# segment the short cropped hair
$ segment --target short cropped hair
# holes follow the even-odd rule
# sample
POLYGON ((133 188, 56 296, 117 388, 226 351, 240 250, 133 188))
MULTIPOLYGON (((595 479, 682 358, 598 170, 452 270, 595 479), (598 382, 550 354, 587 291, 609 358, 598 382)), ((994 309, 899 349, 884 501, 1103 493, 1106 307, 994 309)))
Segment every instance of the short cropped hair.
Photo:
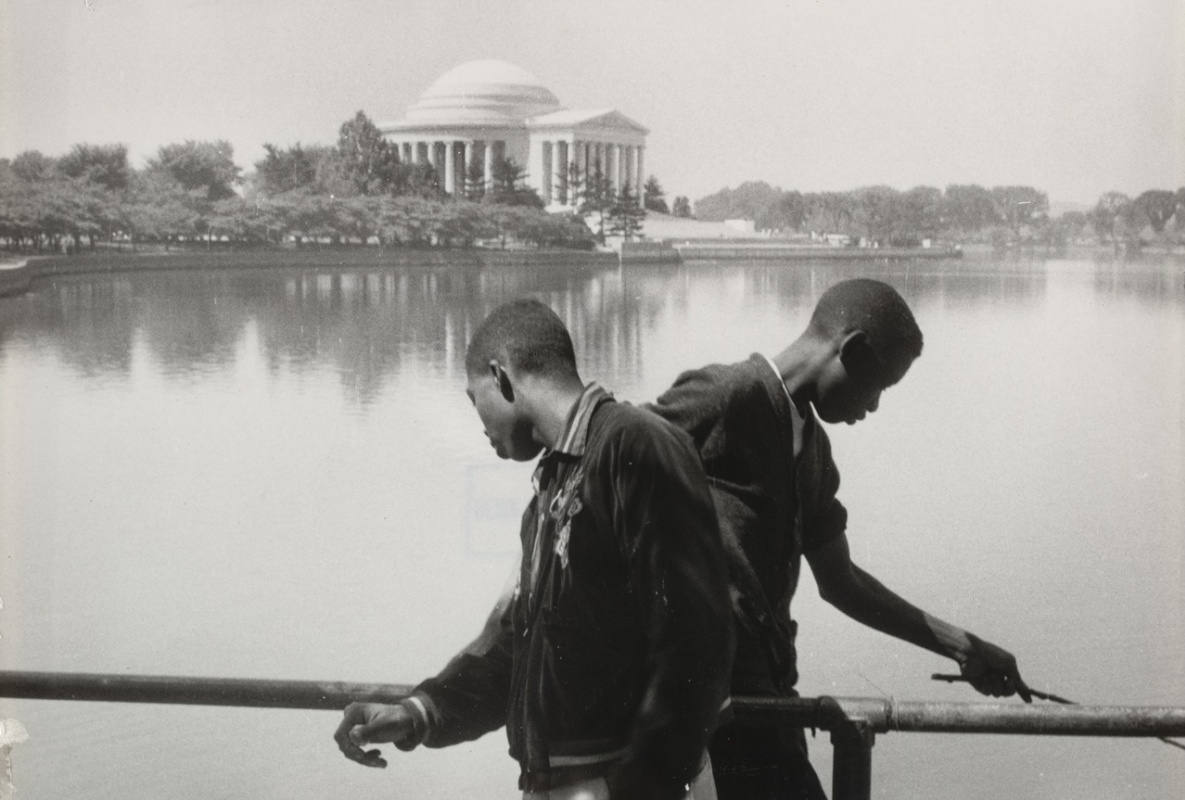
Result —
POLYGON ((911 311, 903 298, 888 284, 873 279, 853 279, 837 283, 824 292, 817 303, 809 325, 811 330, 825 335, 846 334, 859 329, 865 333, 873 350, 882 361, 887 361, 896 356, 904 356, 912 360, 920 356, 923 345, 922 334, 911 311))
POLYGON ((573 342, 564 324, 551 308, 536 299, 525 298, 512 301, 498 307, 480 324, 469 342, 466 358, 466 368, 469 375, 481 374, 487 369, 491 360, 498 359, 517 373, 547 376, 577 373, 573 342))

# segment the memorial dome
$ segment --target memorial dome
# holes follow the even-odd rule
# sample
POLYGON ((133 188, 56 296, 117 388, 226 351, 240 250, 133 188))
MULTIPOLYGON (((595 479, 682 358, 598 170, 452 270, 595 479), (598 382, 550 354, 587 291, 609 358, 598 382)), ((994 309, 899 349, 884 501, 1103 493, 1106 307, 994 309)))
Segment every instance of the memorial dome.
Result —
POLYGON ((512 64, 496 60, 477 60, 464 63, 448 71, 434 82, 408 110, 405 122, 415 124, 494 124, 520 123, 528 118, 562 109, 557 98, 530 73, 512 64))

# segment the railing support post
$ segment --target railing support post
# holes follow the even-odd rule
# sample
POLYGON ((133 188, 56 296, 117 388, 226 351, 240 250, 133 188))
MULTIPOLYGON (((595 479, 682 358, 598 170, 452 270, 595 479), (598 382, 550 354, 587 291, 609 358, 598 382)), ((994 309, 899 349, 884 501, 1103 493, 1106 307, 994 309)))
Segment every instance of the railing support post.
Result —
POLYGON ((856 718, 848 720, 832 729, 833 759, 832 800, 870 800, 872 749, 875 739, 874 727, 868 720, 856 718))

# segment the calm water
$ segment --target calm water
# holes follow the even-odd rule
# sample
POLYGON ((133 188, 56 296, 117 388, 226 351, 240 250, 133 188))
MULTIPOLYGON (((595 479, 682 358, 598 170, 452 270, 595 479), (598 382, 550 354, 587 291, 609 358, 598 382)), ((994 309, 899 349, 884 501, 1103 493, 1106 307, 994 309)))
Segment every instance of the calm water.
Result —
MULTIPOLYGON (((463 392, 463 353, 468 332, 495 304, 529 292, 549 302, 571 326, 584 373, 639 401, 655 397, 683 368, 780 349, 802 328, 820 292, 840 278, 873 273, 896 285, 911 302, 926 335, 925 355, 865 424, 832 429, 855 560, 918 605, 1013 649, 1030 684, 1087 703, 1185 706, 1185 271, 1180 263, 969 260, 904 264, 693 264, 676 268, 246 270, 71 277, 42 283, 29 296, 0 300, 0 663, 6 669, 413 682, 433 672, 475 633, 511 567, 530 468, 495 460, 463 392)), ((0 716, 20 718, 33 737, 12 754, 17 798, 492 797, 517 797, 502 732, 451 750, 394 755, 388 771, 367 770, 342 759, 331 739, 336 713, 0 700, 0 716)), ((1185 781, 1185 753, 1152 741, 892 734, 879 737, 874 753, 874 796, 922 798, 1162 798, 1179 796, 1185 781)), ((928 680, 950 663, 858 626, 822 603, 806 579, 797 602, 803 693, 975 701, 972 691, 928 680)), ((818 768, 829 777, 830 745, 821 735, 811 750, 818 768)))

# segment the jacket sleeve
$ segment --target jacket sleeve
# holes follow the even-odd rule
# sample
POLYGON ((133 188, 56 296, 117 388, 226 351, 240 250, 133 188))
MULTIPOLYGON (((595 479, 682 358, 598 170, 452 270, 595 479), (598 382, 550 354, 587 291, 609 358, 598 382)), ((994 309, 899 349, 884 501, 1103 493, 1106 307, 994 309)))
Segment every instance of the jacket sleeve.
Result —
POLYGON ((829 439, 817 421, 812 420, 809 437, 800 460, 798 493, 802 507, 804 552, 814 551, 831 542, 846 531, 847 521, 847 511, 837 496, 840 483, 839 470, 833 459, 829 439))
POLYGON ((475 739, 506 724, 512 659, 513 635, 511 631, 512 583, 498 600, 479 636, 454 657, 438 675, 419 684, 409 699, 402 702, 415 720, 415 736, 398 744, 401 749, 409 750, 420 744, 430 747, 443 747, 475 739))
POLYGON ((647 423, 619 431, 607 449, 612 475, 605 476, 615 495, 611 503, 614 527, 626 558, 646 637, 646 690, 630 734, 630 743, 612 782, 613 798, 680 798, 701 767, 708 742, 727 697, 733 649, 733 633, 725 563, 714 509, 703 469, 686 435, 651 417, 647 423))
POLYGON ((722 386, 716 375, 713 366, 702 369, 683 372, 676 380, 673 385, 651 403, 642 407, 658 415, 691 436, 697 448, 701 451, 721 419, 728 402, 727 387, 722 386))

